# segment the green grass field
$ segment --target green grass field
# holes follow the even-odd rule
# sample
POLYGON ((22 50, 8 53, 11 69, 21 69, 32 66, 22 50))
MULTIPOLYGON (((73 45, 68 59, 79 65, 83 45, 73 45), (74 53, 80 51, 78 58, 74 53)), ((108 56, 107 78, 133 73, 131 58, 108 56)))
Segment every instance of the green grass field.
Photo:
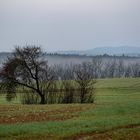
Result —
POLYGON ((98 140, 107 140, 111 139, 116 140, 140 140, 140 78, 131 78, 129 79, 102 79, 97 81, 96 86, 96 93, 95 104, 70 104, 48 105, 21 105, 18 98, 10 103, 6 102, 3 95, 0 96, 0 139, 5 140, 22 140, 26 139, 31 140, 40 140, 49 139, 56 140, 67 139, 72 140, 70 139, 78 140, 76 139, 91 140, 93 139, 98 140))

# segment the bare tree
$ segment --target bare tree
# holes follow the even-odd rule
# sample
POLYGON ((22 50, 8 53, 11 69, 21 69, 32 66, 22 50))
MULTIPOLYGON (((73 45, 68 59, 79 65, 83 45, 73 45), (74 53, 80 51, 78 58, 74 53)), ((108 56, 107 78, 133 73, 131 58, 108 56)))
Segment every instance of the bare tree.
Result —
POLYGON ((75 80, 78 84, 80 89, 80 102, 83 103, 88 102, 90 102, 85 100, 90 100, 91 98, 91 96, 93 93, 90 94, 90 91, 94 92, 93 91, 95 82, 97 82, 94 79, 94 75, 92 75, 92 67, 90 63, 84 63, 80 64, 76 66, 75 67, 74 74, 75 72, 75 80))
POLYGON ((123 59, 120 58, 117 62, 116 70, 116 74, 115 77, 119 77, 120 79, 120 77, 124 77, 125 71, 125 65, 123 59))
POLYGON ((6 90, 8 94, 9 93, 15 93, 17 88, 19 87, 23 87, 27 89, 31 90, 38 94, 40 97, 40 104, 45 104, 45 94, 47 90, 51 84, 53 80, 54 76, 52 72, 52 71, 48 65, 48 64, 43 58, 43 53, 40 47, 34 46, 30 46, 30 45, 22 48, 18 47, 16 47, 14 52, 13 52, 12 56, 8 58, 7 62, 3 64, 3 66, 0 72, 1 84, 1 88, 6 90))
POLYGON ((94 58, 91 63, 92 65, 93 70, 93 74, 95 78, 101 78, 102 70, 103 63, 101 58, 94 58))

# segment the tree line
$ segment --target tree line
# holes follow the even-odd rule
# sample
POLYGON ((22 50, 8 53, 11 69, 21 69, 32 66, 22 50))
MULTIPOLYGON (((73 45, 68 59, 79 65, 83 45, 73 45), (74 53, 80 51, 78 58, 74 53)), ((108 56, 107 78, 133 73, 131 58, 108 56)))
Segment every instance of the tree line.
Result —
MULTIPOLYGON (((120 78, 127 77, 125 78, 131 77, 133 78, 140 77, 140 62, 137 61, 125 60, 122 58, 115 58, 107 59, 105 60, 99 57, 98 58, 94 58, 91 62, 86 62, 82 63, 82 65, 86 65, 86 67, 88 67, 90 75, 92 75, 94 79, 105 78, 120 78)), ((81 64, 69 64, 65 65, 59 65, 51 66, 55 69, 55 73, 57 73, 58 79, 64 79, 71 80, 75 78, 74 72, 77 67, 80 67, 81 64)))

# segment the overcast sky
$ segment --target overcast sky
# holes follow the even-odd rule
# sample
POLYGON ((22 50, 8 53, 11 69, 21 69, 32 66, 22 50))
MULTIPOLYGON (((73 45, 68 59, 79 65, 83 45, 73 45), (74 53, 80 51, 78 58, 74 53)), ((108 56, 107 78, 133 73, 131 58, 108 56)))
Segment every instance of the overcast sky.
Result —
POLYGON ((140 0, 0 0, 0 51, 12 51, 15 45, 21 45, 30 44, 41 45, 44 49, 49 51, 64 50, 82 50, 91 49, 96 47, 111 46, 135 46, 140 47, 140 0))

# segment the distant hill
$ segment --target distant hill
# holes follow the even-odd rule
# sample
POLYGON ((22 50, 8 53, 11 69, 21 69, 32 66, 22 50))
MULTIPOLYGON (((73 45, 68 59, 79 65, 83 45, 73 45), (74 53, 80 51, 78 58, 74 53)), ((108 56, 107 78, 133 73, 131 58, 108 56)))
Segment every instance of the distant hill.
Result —
POLYGON ((93 56, 98 55, 105 55, 103 54, 113 55, 120 56, 124 54, 124 55, 129 56, 140 56, 140 47, 102 47, 100 48, 96 48, 88 50, 82 51, 59 51, 56 53, 65 54, 74 54, 85 55, 89 55, 93 56))
MULTIPOLYGON (((112 59, 114 55, 118 56, 122 56, 122 54, 129 57, 122 57, 125 59, 133 60, 133 61, 137 60, 136 61, 140 59, 140 48, 136 47, 115 47, 117 48, 109 47, 104 47, 102 48, 97 48, 89 50, 81 51, 62 51, 50 53, 49 54, 45 53, 45 57, 50 65, 57 64, 75 64, 84 62, 89 61, 93 61, 91 60, 95 57, 99 57, 105 60, 106 59, 112 59)), ((5 52, 0 52, 0 66, 1 66, 3 62, 8 58, 6 57, 11 55, 11 53, 5 52)))

